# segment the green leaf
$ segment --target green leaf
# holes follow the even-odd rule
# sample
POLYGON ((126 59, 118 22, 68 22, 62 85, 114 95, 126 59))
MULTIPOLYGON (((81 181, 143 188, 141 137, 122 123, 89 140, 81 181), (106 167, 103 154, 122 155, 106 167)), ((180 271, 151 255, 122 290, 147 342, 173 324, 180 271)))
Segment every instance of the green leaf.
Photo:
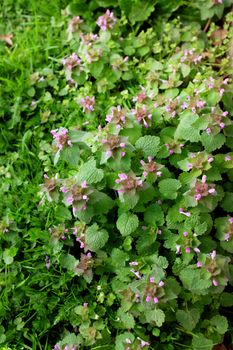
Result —
POLYGON ((212 350, 214 345, 212 341, 212 340, 205 338, 203 334, 199 333, 201 334, 198 334, 194 335, 192 343, 193 347, 194 350, 212 350))
POLYGON ((155 310, 150 310, 145 312, 146 321, 149 323, 153 322, 154 324, 155 322, 157 327, 161 327, 165 320, 165 315, 163 311, 159 309, 153 309, 155 310))
POLYGON ((222 204, 220 204, 223 209, 227 212, 229 213, 233 212, 233 193, 231 192, 226 192, 224 198, 221 203, 222 204))
POLYGON ((145 222, 151 225, 155 224, 156 223, 160 226, 162 226, 164 223, 164 214, 162 208, 157 204, 151 204, 146 210, 144 214, 144 218, 145 222))
POLYGON ((233 306, 233 302, 232 293, 223 292, 221 295, 221 305, 224 307, 229 307, 233 306))
POLYGON ((74 270, 78 263, 78 259, 77 261, 74 256, 70 254, 62 254, 60 258, 59 259, 61 266, 71 271, 75 271, 74 270))
POLYGON ((204 132, 201 136, 201 142, 202 144, 205 148, 207 152, 211 152, 215 151, 215 150, 220 148, 224 145, 225 141, 226 140, 224 135, 223 134, 213 135, 208 135, 208 134, 204 132))
POLYGON ((181 185, 180 181, 179 181, 175 179, 169 178, 167 179, 161 180, 159 183, 159 190, 163 198, 170 199, 175 199, 177 196, 177 192, 181 185))
POLYGON ((123 236, 127 236, 134 232, 137 228, 139 224, 139 221, 137 215, 128 213, 124 213, 119 216, 119 217, 116 224, 118 229, 122 235, 123 236))
POLYGON ((95 252, 102 248, 106 243, 108 240, 109 236, 107 231, 105 230, 99 230, 99 228, 97 224, 95 223, 86 230, 85 237, 85 241, 88 246, 90 250, 95 252))
POLYGON ((99 182, 103 179, 104 175, 104 173, 102 169, 97 169, 96 166, 96 162, 93 158, 82 165, 77 176, 77 180, 80 182, 87 181, 87 184, 90 184, 99 182))
POLYGON ((183 112, 179 123, 174 135, 174 138, 180 140, 186 140, 192 142, 198 142, 200 139, 199 129, 191 125, 198 120, 198 116, 194 114, 187 112, 183 112))
POLYGON ((179 276, 183 284, 183 286, 194 294, 200 295, 208 293, 207 292, 208 288, 212 285, 210 279, 209 280, 210 275, 207 271, 194 269, 191 266, 181 271, 180 276, 179 276))
POLYGON ((160 146, 160 138, 156 136, 146 135, 148 136, 141 137, 138 139, 135 145, 137 149, 142 149, 143 153, 144 153, 145 157, 151 156, 154 157, 157 153, 159 150, 160 146))
POLYGON ((94 210, 94 214, 97 215, 106 213, 113 208, 114 204, 114 202, 109 196, 102 192, 96 191, 94 191, 91 197, 92 197, 91 200, 90 204, 92 205, 94 210))
POLYGON ((147 20, 150 15, 154 10, 154 7, 157 2, 157 0, 142 0, 144 1, 139 0, 141 1, 136 1, 132 7, 129 16, 130 21, 134 24, 136 22, 142 22, 147 20))
POLYGON ((131 314, 126 312, 120 308, 118 311, 118 316, 120 317, 121 321, 126 329, 130 329, 134 328, 135 324, 135 322, 134 318, 131 314))
POLYGON ((186 311, 184 310, 178 310, 176 314, 177 319, 181 326, 185 329, 189 331, 192 331, 196 326, 200 318, 200 314, 199 310, 195 309, 191 309, 186 311))
POLYGON ((128 254, 118 248, 114 248, 111 253, 111 262, 114 267, 118 267, 125 266, 125 262, 129 259, 128 254))
POLYGON ((225 334, 227 332, 228 328, 228 322, 226 318, 226 317, 220 315, 216 315, 210 319, 210 324, 214 326, 219 334, 225 334))
POLYGON ((15 247, 10 247, 12 248, 5 249, 3 253, 3 259, 6 265, 9 265, 13 263, 14 259, 15 255, 16 257, 17 251, 18 249, 15 247))

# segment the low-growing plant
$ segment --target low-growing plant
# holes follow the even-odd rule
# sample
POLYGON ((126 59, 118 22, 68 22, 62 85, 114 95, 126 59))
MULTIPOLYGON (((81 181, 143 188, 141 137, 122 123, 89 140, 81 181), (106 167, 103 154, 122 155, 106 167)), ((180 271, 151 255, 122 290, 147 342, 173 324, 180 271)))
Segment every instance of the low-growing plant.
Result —
POLYGON ((0 343, 10 347, 59 350, 96 349, 136 350, 141 349, 177 349, 212 350, 215 344, 232 343, 231 296, 233 281, 232 255, 233 251, 232 182, 233 174, 232 109, 232 43, 233 39, 231 1, 198 1, 194 3, 181 1, 128 1, 94 0, 89 2, 74 1, 59 15, 51 20, 51 27, 60 33, 59 50, 47 58, 53 63, 42 62, 31 71, 19 101, 15 101, 10 113, 5 105, 8 130, 2 132, 6 139, 6 157, 2 157, 1 174, 5 176, 1 191, 7 196, 6 204, 1 206, 5 214, 0 224, 2 249, 1 258, 5 266, 1 271, 2 303, 0 314, 2 321, 0 343), (12 149, 13 131, 17 130, 17 148, 12 149))

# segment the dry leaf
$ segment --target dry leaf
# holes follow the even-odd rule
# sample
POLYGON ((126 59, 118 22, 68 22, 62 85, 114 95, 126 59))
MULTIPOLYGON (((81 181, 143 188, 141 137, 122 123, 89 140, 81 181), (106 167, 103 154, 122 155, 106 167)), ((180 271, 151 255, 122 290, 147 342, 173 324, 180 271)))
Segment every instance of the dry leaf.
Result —
POLYGON ((10 46, 14 45, 13 44, 12 37, 13 39, 13 34, 7 34, 5 35, 0 35, 0 40, 5 42, 6 43, 10 46))

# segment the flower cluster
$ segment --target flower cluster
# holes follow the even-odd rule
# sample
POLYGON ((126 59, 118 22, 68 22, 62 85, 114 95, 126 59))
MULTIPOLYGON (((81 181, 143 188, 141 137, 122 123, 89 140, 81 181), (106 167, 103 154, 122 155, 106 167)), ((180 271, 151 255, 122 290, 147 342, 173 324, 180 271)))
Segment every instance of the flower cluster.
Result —
POLYGON ((137 190, 137 189, 142 187, 143 185, 143 180, 138 177, 137 177, 131 172, 128 174, 122 173, 118 174, 118 176, 119 178, 115 180, 116 184, 120 185, 119 186, 117 190, 119 194, 126 193, 137 190))
POLYGON ((152 119, 152 114, 148 112, 146 105, 143 105, 142 107, 135 109, 130 110, 135 117, 138 123, 142 125, 143 127, 148 128, 150 123, 152 119))
POLYGON ((86 111, 93 112, 94 110, 95 102, 95 98, 94 96, 90 97, 91 96, 87 96, 83 98, 82 98, 80 102, 83 108, 83 111, 86 112, 86 111))
POLYGON ((194 188, 195 193, 194 198, 197 200, 195 201, 200 201, 202 198, 207 196, 211 194, 212 195, 216 195, 216 191, 214 187, 214 185, 210 185, 206 183, 206 175, 203 175, 201 181, 199 180, 196 181, 195 190, 194 188))
POLYGON ((64 198, 64 203, 68 206, 72 206, 72 210, 74 215, 75 215, 77 211, 81 211, 86 210, 87 206, 87 202, 89 201, 90 195, 93 191, 87 186, 87 182, 85 181, 84 181, 80 184, 79 184, 75 182, 77 181, 73 180, 72 181, 64 182, 62 188, 61 186, 60 190, 63 194, 64 198))
POLYGON ((71 140, 70 140, 69 136, 68 131, 66 128, 62 127, 62 128, 50 131, 53 137, 54 141, 56 147, 59 151, 63 149, 67 146, 72 146, 71 140))
POLYGON ((106 13, 98 18, 96 23, 100 28, 102 31, 106 31, 113 28, 113 26, 116 22, 117 20, 115 16, 114 17, 114 13, 109 10, 107 10, 106 13))

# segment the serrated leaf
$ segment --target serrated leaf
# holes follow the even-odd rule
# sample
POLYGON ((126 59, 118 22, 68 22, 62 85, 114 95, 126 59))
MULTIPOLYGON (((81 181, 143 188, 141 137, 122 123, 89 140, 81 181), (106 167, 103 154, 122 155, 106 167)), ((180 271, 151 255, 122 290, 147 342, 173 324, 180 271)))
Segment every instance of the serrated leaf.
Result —
POLYGON ((127 236, 134 232, 137 228, 139 224, 139 221, 137 215, 128 213, 124 213, 119 216, 119 217, 116 224, 118 229, 122 235, 123 236, 127 236))
POLYGON ((180 123, 178 125, 174 135, 174 138, 180 140, 186 140, 192 142, 198 142, 200 139, 199 129, 197 127, 193 127, 192 124, 198 120, 198 116, 190 113, 186 113, 185 115, 181 117, 180 123))
POLYGON ((150 310, 146 312, 145 317, 146 317, 146 321, 149 323, 153 322, 157 324, 156 325, 157 327, 161 327, 165 320, 165 315, 163 311, 159 309, 153 309, 155 310, 150 310))
POLYGON ((125 265, 125 261, 129 259, 128 254, 121 250, 117 248, 114 248, 111 253, 111 262, 114 267, 126 266, 125 265))
POLYGON ((196 334, 193 338, 192 345, 194 350, 212 350, 214 345, 212 341, 212 340, 205 338, 203 334, 196 334))
POLYGON ((118 316, 120 317, 122 324, 123 322, 124 328, 129 329, 134 328, 135 324, 135 321, 133 316, 129 313, 124 311, 125 310, 119 309, 118 312, 118 316))
POLYGON ((210 319, 210 324, 215 327, 217 332, 220 334, 225 334, 227 332, 228 328, 228 322, 226 318, 226 317, 220 315, 216 315, 210 319))
POLYGON ((199 310, 195 309, 191 309, 186 311, 184 310, 178 310, 176 314, 177 319, 181 326, 185 329, 189 331, 191 331, 194 329, 200 318, 200 314, 199 310))
POLYGON ((170 179, 165 179, 160 181, 159 184, 159 190, 163 198, 171 199, 175 199, 177 196, 177 191, 181 186, 181 184, 179 180, 168 178, 170 179))
POLYGON ((66 161, 67 163, 72 165, 76 167, 79 163, 80 153, 79 146, 77 145, 72 145, 71 147, 67 147, 60 152, 60 159, 66 161))
POLYGON ((145 222, 151 225, 155 224, 156 223, 160 226, 162 226, 164 223, 164 213, 161 207, 157 204, 151 204, 146 210, 144 214, 144 218, 145 222))
POLYGON ((142 22, 147 20, 147 19, 153 11, 154 9, 155 3, 156 5, 157 0, 145 0, 141 1, 136 1, 132 7, 130 12, 129 17, 130 21, 134 24, 136 22, 142 22))
POLYGON ((87 184, 90 184, 99 182, 103 179, 104 175, 104 173, 102 169, 97 169, 96 166, 96 162, 93 158, 82 165, 77 176, 77 180, 80 182, 87 181, 87 184))
POLYGON ((208 293, 207 292, 208 288, 212 285, 209 276, 208 272, 201 270, 194 269, 191 267, 189 267, 181 271, 180 276, 179 276, 183 284, 184 288, 185 288, 189 290, 194 294, 200 295, 208 293))
POLYGON ((226 140, 224 135, 223 134, 213 135, 208 135, 207 133, 203 133, 201 136, 201 142, 202 144, 205 148, 207 152, 211 152, 215 151, 215 150, 220 148, 224 145, 225 141, 226 140))
POLYGON ((85 241, 88 246, 90 250, 95 252, 102 248, 106 243, 108 240, 109 236, 107 231, 105 230, 99 230, 99 228, 97 224, 95 223, 86 230, 85 237, 85 241))
POLYGON ((156 136, 147 135, 138 139, 135 145, 137 149, 141 149, 146 157, 150 156, 154 157, 157 153, 159 150, 160 146, 160 138, 156 136))

